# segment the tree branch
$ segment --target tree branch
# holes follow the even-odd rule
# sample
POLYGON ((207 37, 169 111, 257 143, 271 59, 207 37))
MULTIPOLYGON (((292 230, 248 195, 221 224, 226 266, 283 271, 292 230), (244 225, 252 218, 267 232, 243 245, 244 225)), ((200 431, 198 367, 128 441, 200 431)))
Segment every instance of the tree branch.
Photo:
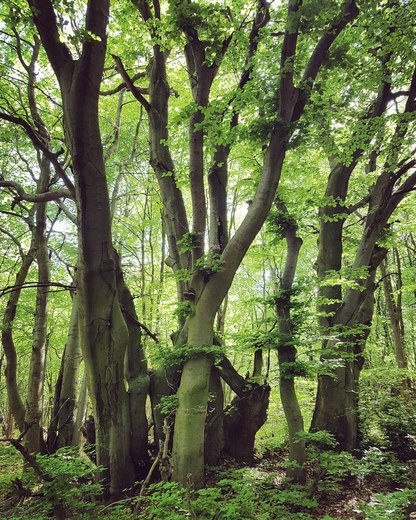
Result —
MULTIPOLYGON (((115 94, 118 93, 124 89, 128 88, 128 87, 125 81, 121 83, 116 87, 112 89, 100 91, 100 95, 103 96, 110 96, 115 94)), ((139 72, 135 74, 130 78, 130 79, 132 83, 136 82, 139 79, 141 79, 148 76, 146 72, 139 72)))
POLYGON ((139 88, 135 86, 132 78, 128 74, 120 58, 113 54, 111 55, 115 62, 117 70, 124 81, 125 85, 135 98, 140 102, 147 112, 151 111, 151 106, 149 102, 145 99, 141 92, 139 88))
POLYGON ((21 200, 25 200, 29 202, 39 203, 52 201, 63 198, 73 198, 71 193, 67 188, 62 188, 55 190, 42 193, 32 194, 27 193, 21 185, 16 182, 12 181, 8 181, 0 180, 0 187, 10 188, 16 191, 18 195, 21 200))
POLYGON ((144 331, 155 343, 160 344, 160 342, 156 334, 152 333, 148 327, 142 323, 140 322, 129 313, 126 309, 122 308, 123 315, 132 323, 137 326, 144 330, 144 331))
POLYGON ((288 10, 285 34, 282 46, 280 65, 281 72, 282 74, 279 87, 279 113, 281 118, 285 121, 290 121, 293 108, 292 100, 295 90, 293 80, 294 61, 296 50, 299 27, 299 15, 298 11, 302 4, 302 0, 294 0, 288 2, 288 10))
POLYGON ((35 282, 26 282, 21 284, 9 286, 4 287, 0 292, 0 298, 7 294, 24 289, 36 288, 41 287, 58 287, 64 290, 74 290, 77 288, 71 285, 54 282, 49 282, 44 284, 35 282))
POLYGON ((318 73, 323 63, 327 56, 329 48, 348 23, 355 19, 359 15, 359 10, 354 0, 350 0, 345 3, 340 16, 333 22, 325 33, 318 42, 310 57, 305 69, 302 80, 306 85, 298 90, 299 94, 299 98, 293 111, 292 122, 297 121, 301 115, 305 106, 309 100, 311 90, 313 86, 318 73))
POLYGON ((61 40, 58 28, 56 16, 51 0, 27 0, 32 13, 35 24, 38 30, 43 45, 50 60, 52 66, 59 80, 65 66, 72 61, 71 53, 68 47, 61 40))
POLYGON ((53 153, 38 136, 36 132, 28 122, 20 117, 14 116, 0 111, 0 119, 7 121, 22 127, 29 138, 37 150, 41 151, 54 167, 55 170, 66 186, 70 193, 70 198, 74 198, 75 194, 75 189, 73 184, 66 173, 63 167, 58 160, 58 156, 61 152, 53 153))

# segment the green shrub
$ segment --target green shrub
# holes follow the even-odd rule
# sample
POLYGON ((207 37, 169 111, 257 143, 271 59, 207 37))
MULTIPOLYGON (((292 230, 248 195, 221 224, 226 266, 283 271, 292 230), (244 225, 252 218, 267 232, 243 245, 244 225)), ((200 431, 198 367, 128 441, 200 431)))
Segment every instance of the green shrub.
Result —
POLYGON ((387 483, 406 486, 408 479, 408 469, 406 465, 397 459, 394 453, 383 451, 375 447, 370 447, 369 449, 365 450, 362 458, 360 461, 358 469, 358 476, 365 478, 377 476, 382 477, 387 483))
POLYGON ((148 496, 139 499, 139 519, 148 520, 177 520, 185 518, 196 518, 200 520, 211 520, 215 518, 223 520, 287 520, 311 520, 310 510, 315 508, 317 504, 315 499, 309 499, 306 489, 299 487, 293 487, 282 490, 278 488, 274 482, 275 475, 271 475, 247 468, 224 471, 217 474, 218 479, 216 486, 190 493, 185 489, 174 483, 160 483, 149 486, 148 491, 148 496))
POLYGON ((10 445, 0 444, 0 494, 9 493, 12 487, 11 479, 15 478, 22 470, 23 464, 20 455, 16 452, 15 448, 10 445))
POLYGON ((94 498, 102 493, 102 487, 96 480, 98 468, 86 457, 80 457, 73 448, 64 448, 51 455, 37 455, 37 462, 44 472, 53 478, 50 482, 42 479, 36 474, 32 468, 27 468, 20 477, 21 484, 30 496, 30 499, 22 502, 8 516, 9 520, 44 519, 53 515, 64 515, 69 518, 74 515, 80 519, 94 518, 94 511, 97 506, 94 498))
POLYGON ((408 512, 409 506, 415 506, 416 502, 416 490, 404 489, 385 494, 375 494, 370 502, 362 507, 362 508, 366 515, 366 520, 381 520, 385 519, 392 520, 404 520, 409 517, 408 512))

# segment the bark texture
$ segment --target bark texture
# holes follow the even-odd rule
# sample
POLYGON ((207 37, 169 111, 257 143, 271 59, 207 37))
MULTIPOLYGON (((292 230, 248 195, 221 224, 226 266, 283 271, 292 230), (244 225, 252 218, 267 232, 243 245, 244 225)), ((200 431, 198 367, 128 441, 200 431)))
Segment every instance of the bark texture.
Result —
POLYGON ((109 12, 109 1, 90 0, 87 5, 84 29, 97 37, 85 39, 79 58, 74 59, 68 47, 60 39, 54 10, 51 0, 28 0, 43 45, 59 83, 63 105, 65 137, 71 156, 75 182, 78 222, 79 250, 78 268, 79 326, 80 341, 87 375, 89 394, 92 400, 97 433, 97 462, 104 467, 105 483, 110 494, 117 495, 134 481, 134 469, 130 446, 130 414, 128 397, 124 384, 124 362, 129 336, 118 298, 114 257, 111 232, 111 215, 98 117, 98 100, 106 48, 106 35, 109 12))

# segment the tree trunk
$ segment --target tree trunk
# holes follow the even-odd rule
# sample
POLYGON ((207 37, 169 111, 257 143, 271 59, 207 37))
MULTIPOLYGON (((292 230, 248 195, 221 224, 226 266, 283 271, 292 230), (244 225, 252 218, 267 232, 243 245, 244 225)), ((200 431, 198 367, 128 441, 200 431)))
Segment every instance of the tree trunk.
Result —
POLYGON ((206 422, 205 433, 204 455, 205 463, 210 466, 215 466, 219 464, 221 454, 224 447, 224 433, 223 420, 224 398, 220 374, 216 367, 213 367, 210 378, 209 389, 210 399, 208 403, 208 410, 206 422))
MULTIPOLYGON (((362 354, 366 340, 370 331, 374 307, 375 275, 377 268, 387 253, 386 249, 376 246, 374 250, 370 261, 368 277, 364 285, 364 289, 361 293, 361 302, 352 315, 348 309, 346 315, 349 319, 345 321, 345 314, 339 313, 337 321, 337 329, 341 337, 328 340, 327 348, 337 353, 337 357, 332 356, 328 358, 338 363, 338 367, 334 369, 332 375, 323 375, 318 378, 318 387, 315 408, 311 425, 311 431, 326 430, 333 434, 338 443, 337 448, 342 451, 351 451, 357 447, 359 439, 359 420, 358 409, 359 387, 359 377, 363 364, 362 354), (344 318, 343 322, 340 318, 344 318)), ((346 310, 352 306, 346 296, 344 303, 346 310)))
POLYGON ((63 106, 65 138, 71 155, 74 175, 77 208, 79 252, 77 280, 78 284, 79 326, 80 341, 87 375, 88 387, 93 407, 97 433, 97 463, 104 467, 104 483, 110 494, 115 496, 134 482, 134 468, 131 456, 130 441, 130 418, 128 397, 124 384, 124 360, 129 339, 128 331, 118 302, 111 228, 111 214, 98 116, 98 99, 105 58, 109 9, 109 0, 89 0, 85 17, 85 31, 96 36, 84 40, 79 59, 74 59, 69 48, 61 41, 52 2, 48 0, 28 0, 34 20, 50 62, 59 82, 63 106))
POLYGON ((84 373, 81 381, 81 385, 77 402, 76 411, 76 416, 74 426, 74 431, 71 445, 75 447, 80 447, 82 437, 81 433, 81 429, 86 417, 87 405, 88 398, 87 391, 87 387, 86 374, 84 373))
MULTIPOLYGON (((162 404, 162 399, 175 393, 179 385, 182 366, 176 365, 174 366, 163 366, 158 368, 150 374, 150 382, 149 393, 151 404, 154 435, 154 441, 156 453, 160 445, 160 442, 165 440, 164 422, 167 417, 169 429, 173 427, 172 415, 164 413, 160 408, 162 404)), ((170 449, 172 442, 172 435, 170 435, 170 449)))
MULTIPOLYGON (((25 421, 29 428, 25 438, 29 451, 40 452, 45 451, 42 426, 47 345, 47 310, 50 276, 48 242, 46 223, 46 216, 47 203, 38 203, 36 209, 34 239, 36 250, 36 257, 38 269, 38 284, 36 296, 32 349, 29 373, 25 421)), ((48 191, 50 180, 50 165, 48 160, 44 158, 40 160, 40 177, 38 183, 37 193, 43 193, 48 191)))
POLYGON ((293 285, 299 254, 303 242, 297 235, 297 226, 289 214, 283 201, 277 200, 276 206, 280 212, 284 214, 283 221, 283 228, 287 246, 285 265, 276 300, 276 312, 279 322, 279 332, 278 359, 280 372, 279 379, 279 387, 281 400, 288 427, 289 441, 289 461, 291 465, 287 471, 288 478, 297 483, 304 483, 306 479, 306 470, 304 466, 306 459, 305 441, 301 436, 304 431, 304 421, 297 397, 295 385, 297 353, 295 345, 295 337, 296 327, 291 314, 291 297, 293 289, 293 285))
POLYGON ((23 285, 35 257, 35 251, 33 239, 28 253, 22 259, 22 263, 16 276, 15 281, 16 290, 13 291, 8 299, 3 319, 2 336, 2 343, 6 358, 7 364, 5 372, 7 393, 10 410, 20 431, 24 430, 25 410, 25 406, 21 397, 17 380, 17 355, 13 337, 13 325, 18 303, 23 285))
MULTIPOLYGON (((399 295, 396 302, 393 291, 391 280, 392 275, 387 273, 387 258, 380 265, 383 282, 384 294, 392 332, 395 355, 398 368, 407 373, 408 367, 408 363, 404 340, 404 330, 402 317, 401 300, 401 296, 399 295)), ((403 374, 399 387, 400 392, 404 398, 408 398, 411 387, 411 379, 403 374)), ((400 286, 401 273, 400 264, 398 260, 397 265, 398 274, 397 278, 400 286)), ((401 287, 398 288, 400 293, 401 287)), ((399 260, 398 256, 395 257, 399 260)))
POLYGON ((146 413, 146 401, 150 382, 145 354, 142 343, 141 329, 138 322, 133 298, 125 282, 116 252, 116 259, 118 296, 128 329, 129 337, 125 360, 125 375, 128 389, 131 435, 132 439, 131 448, 131 454, 135 467, 137 478, 143 478, 147 475, 149 462, 148 449, 148 425, 146 413))
POLYGON ((268 384, 260 385, 256 383, 247 386, 247 389, 233 399, 224 417, 225 445, 225 451, 239 462, 251 464, 254 459, 254 446, 256 433, 265 422, 267 418, 267 412, 269 403, 270 387, 268 384))
POLYGON ((263 367, 264 362, 263 361, 263 350, 261 349, 257 349, 254 354, 253 374, 252 375, 253 378, 259 379, 262 377, 263 367))
POLYGON ((390 274, 387 274, 387 263, 386 260, 381 263, 381 272, 383 279, 383 285, 385 298, 391 326, 393 334, 394 345, 397 364, 398 368, 406 370, 408 369, 408 364, 404 344, 404 340, 400 322, 399 313, 396 302, 394 297, 390 274))
POLYGON ((231 456, 240 462, 252 462, 254 458, 254 443, 257 432, 266 420, 269 401, 270 387, 266 382, 262 385, 243 378, 234 368, 228 358, 224 357, 221 361, 218 368, 222 378, 237 395, 226 409, 224 416, 224 452, 231 456))
MULTIPOLYGON (((191 485, 198 489, 204 486, 204 431, 207 408, 210 375, 213 364, 212 354, 197 353, 184 363, 181 380, 178 391, 179 406, 176 413, 173 445, 172 462, 173 467, 172 474, 173 480, 185 486, 191 485)), ((208 309, 196 309, 194 316, 189 319, 188 340, 188 346, 201 348, 202 346, 209 347, 213 344, 213 324, 215 312, 210 315, 208 309)))
POLYGON ((56 447, 59 448, 72 445, 75 428, 75 414, 77 399, 77 388, 79 384, 78 375, 80 365, 82 358, 78 332, 78 313, 77 296, 76 293, 72 296, 72 309, 69 327, 67 343, 65 349, 63 359, 63 367, 62 382, 59 400, 58 422, 56 447))

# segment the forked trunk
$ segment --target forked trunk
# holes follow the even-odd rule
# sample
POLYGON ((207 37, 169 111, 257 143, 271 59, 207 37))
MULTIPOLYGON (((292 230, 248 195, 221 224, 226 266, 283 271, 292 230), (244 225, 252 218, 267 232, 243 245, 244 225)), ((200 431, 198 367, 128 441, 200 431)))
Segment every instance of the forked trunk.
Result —
MULTIPOLYGON (((343 333, 342 338, 331 339, 337 343, 333 348, 338 354, 338 366, 331 375, 323 375, 318 378, 318 388, 315 407, 311 425, 311 431, 326 430, 333 434, 337 443, 337 450, 351 451, 358 447, 360 438, 359 433, 359 378, 364 362, 363 353, 366 341, 371 329, 374 306, 375 276, 377 268, 387 253, 386 249, 376 246, 372 254, 364 292, 360 296, 361 303, 353 314, 347 313, 351 318, 349 322, 339 319, 343 326, 337 329, 343 333), (351 329, 351 335, 346 333, 351 329)), ((348 309, 349 298, 346 294, 344 308, 348 309)), ((340 312, 339 318, 346 316, 340 312)), ((353 293, 349 293, 351 298, 355 297, 353 293)))

